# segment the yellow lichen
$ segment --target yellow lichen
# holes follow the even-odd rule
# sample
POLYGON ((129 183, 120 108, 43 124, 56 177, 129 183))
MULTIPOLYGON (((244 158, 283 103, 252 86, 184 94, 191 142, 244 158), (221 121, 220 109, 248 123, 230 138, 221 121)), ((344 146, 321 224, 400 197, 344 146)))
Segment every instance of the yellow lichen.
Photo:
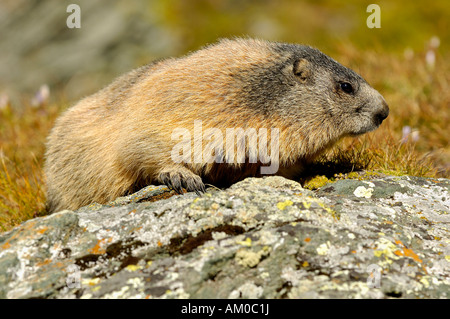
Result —
POLYGON ((250 246, 252 245, 252 241, 251 238, 247 237, 244 241, 238 241, 237 243, 243 246, 251 247, 250 246))
POLYGON ((399 259, 399 256, 395 253, 397 250, 397 246, 395 246, 392 242, 385 238, 380 238, 377 242, 377 248, 374 252, 374 256, 379 257, 380 257, 384 256, 385 260, 382 264, 390 264, 393 262, 392 259, 399 259))
POLYGON ((305 183, 304 188, 312 190, 315 190, 324 186, 332 181, 329 179, 324 175, 319 175, 314 177, 305 183))
POLYGON ((141 266, 135 265, 128 265, 125 269, 128 271, 133 272, 142 268, 141 266))
POLYGON ((92 288, 92 292, 95 292, 101 289, 101 286, 99 285, 97 286, 92 288))
POLYGON ((83 285, 87 285, 92 286, 96 285, 100 282, 100 278, 93 278, 91 279, 83 279, 82 282, 83 285))
POLYGON ((271 249, 269 246, 264 246, 262 249, 256 252, 253 251, 248 249, 240 249, 236 252, 235 259, 237 263, 245 267, 253 268, 254 267, 259 263, 262 257, 266 256, 270 253, 271 249))
POLYGON ((293 204, 293 202, 289 200, 285 200, 287 201, 277 203, 277 207, 278 209, 283 210, 288 206, 292 206, 293 204))

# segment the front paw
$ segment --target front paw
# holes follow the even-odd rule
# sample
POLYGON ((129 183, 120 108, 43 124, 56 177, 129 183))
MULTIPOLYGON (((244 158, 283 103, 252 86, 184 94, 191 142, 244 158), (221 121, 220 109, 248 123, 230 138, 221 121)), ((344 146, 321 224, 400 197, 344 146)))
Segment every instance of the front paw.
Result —
POLYGON ((185 168, 181 170, 166 170, 161 172, 158 176, 159 181, 175 191, 180 194, 184 193, 183 192, 183 187, 188 192, 194 191, 199 195, 201 193, 206 191, 201 177, 197 175, 185 168))

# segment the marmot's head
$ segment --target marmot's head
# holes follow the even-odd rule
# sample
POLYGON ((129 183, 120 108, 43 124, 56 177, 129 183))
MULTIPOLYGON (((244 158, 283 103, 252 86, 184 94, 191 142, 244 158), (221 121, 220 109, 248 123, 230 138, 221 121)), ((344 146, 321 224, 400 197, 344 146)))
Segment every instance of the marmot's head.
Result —
POLYGON ((376 129, 389 114, 389 108, 382 95, 374 89, 360 76, 352 70, 340 64, 318 50, 313 48, 297 46, 291 58, 292 70, 296 81, 291 92, 293 99, 300 99, 302 105, 309 105, 322 108, 323 114, 326 114, 339 130, 342 135, 359 135, 376 129), (315 94, 310 96, 309 92, 315 94))
POLYGON ((375 130, 389 114, 388 106, 382 95, 375 90, 358 74, 337 62, 317 49, 301 45, 265 42, 277 58, 271 60, 267 66, 256 65, 252 67, 253 80, 248 83, 244 89, 247 101, 252 101, 254 108, 262 110, 269 115, 277 113, 289 123, 293 120, 307 130, 324 128, 332 132, 336 138, 348 135, 354 136, 375 130))

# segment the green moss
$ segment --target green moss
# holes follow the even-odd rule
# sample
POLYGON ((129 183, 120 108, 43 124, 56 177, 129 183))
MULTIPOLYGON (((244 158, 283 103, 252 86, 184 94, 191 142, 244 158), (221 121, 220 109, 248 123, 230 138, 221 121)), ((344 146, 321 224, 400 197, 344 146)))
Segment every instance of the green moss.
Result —
POLYGON ((316 176, 306 182, 303 187, 307 189, 314 190, 315 190, 324 186, 329 183, 333 182, 335 180, 332 180, 323 175, 319 175, 321 176, 316 176))
POLYGON ((408 173, 402 170, 383 170, 382 173, 388 175, 399 176, 403 176, 408 175, 410 174, 406 174, 408 173))
POLYGON ((338 180, 346 179, 365 180, 372 179, 370 178, 381 176, 383 173, 388 175, 402 176, 406 174, 400 174, 400 172, 389 172, 385 173, 374 171, 358 171, 360 172, 341 173, 337 173, 332 177, 327 177, 324 175, 317 175, 305 180, 303 187, 312 190, 316 190, 330 183, 334 182, 338 180))
POLYGON ((353 179, 359 179, 360 177, 360 175, 358 173, 354 172, 350 172, 347 176, 348 178, 353 179))

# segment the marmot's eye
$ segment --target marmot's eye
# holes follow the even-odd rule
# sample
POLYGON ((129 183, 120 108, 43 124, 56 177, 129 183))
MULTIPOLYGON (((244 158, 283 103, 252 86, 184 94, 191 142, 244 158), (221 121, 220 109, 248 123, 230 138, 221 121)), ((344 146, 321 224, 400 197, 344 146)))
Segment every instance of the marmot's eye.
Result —
POLYGON ((349 94, 353 92, 353 88, 351 84, 346 82, 342 82, 341 84, 340 82, 340 86, 342 90, 346 93, 350 93, 349 94))

